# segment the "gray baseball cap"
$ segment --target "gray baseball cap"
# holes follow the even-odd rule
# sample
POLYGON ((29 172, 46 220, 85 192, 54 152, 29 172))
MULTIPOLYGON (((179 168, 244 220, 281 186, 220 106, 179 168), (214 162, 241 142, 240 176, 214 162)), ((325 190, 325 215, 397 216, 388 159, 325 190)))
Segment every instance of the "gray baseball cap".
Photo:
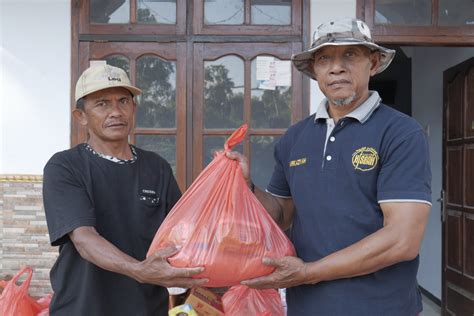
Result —
POLYGON ((379 51, 381 58, 379 67, 375 73, 380 73, 386 69, 394 58, 395 50, 390 49, 377 45, 372 39, 369 27, 363 21, 349 18, 342 19, 326 22, 319 25, 314 33, 311 47, 303 51, 292 56, 292 62, 297 69, 312 78, 316 80, 312 67, 312 61, 314 53, 319 49, 326 46, 359 45, 365 46, 374 51, 379 51))

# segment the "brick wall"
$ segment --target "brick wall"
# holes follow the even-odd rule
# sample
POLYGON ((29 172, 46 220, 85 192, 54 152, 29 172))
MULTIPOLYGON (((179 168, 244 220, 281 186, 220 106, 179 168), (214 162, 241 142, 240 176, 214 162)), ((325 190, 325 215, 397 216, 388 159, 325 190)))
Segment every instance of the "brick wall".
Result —
POLYGON ((30 288, 30 295, 39 297, 51 292, 49 277, 49 272, 54 263, 59 250, 50 246, 42 199, 42 186, 41 177, 37 176, 0 176, 0 280, 9 275, 14 275, 25 265, 31 266, 34 272, 30 288))

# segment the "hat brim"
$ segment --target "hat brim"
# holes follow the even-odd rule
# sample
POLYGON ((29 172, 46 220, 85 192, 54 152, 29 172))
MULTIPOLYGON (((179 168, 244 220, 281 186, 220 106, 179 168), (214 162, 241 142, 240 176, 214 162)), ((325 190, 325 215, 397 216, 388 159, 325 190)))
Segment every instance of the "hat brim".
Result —
POLYGON ((389 49, 370 42, 351 39, 340 40, 332 42, 327 42, 322 44, 308 49, 299 53, 293 55, 291 59, 294 65, 297 69, 316 81, 312 65, 313 56, 315 52, 323 47, 328 46, 342 46, 361 45, 367 47, 373 51, 379 51, 381 56, 380 60, 380 64, 377 70, 376 69, 376 74, 383 72, 391 63, 395 55, 395 50, 389 49))
POLYGON ((81 95, 80 96, 76 96, 76 102, 81 98, 83 98, 95 92, 111 88, 115 88, 119 87, 127 89, 134 96, 140 95, 142 91, 139 89, 133 86, 125 84, 115 84, 113 85, 112 85, 104 87, 98 87, 94 89, 88 90, 90 91, 85 92, 81 95))

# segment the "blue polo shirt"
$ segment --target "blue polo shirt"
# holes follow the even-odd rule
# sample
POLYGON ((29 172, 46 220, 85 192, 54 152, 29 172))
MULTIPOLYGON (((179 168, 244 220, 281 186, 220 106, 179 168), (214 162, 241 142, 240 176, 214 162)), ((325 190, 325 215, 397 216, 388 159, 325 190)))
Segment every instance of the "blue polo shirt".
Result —
MULTIPOLYGON (((431 176, 427 141, 421 126, 413 119, 381 103, 377 92, 371 91, 368 99, 355 110, 334 124, 327 111, 326 101, 322 102, 316 113, 289 128, 276 145, 274 155, 276 162, 275 169, 267 189, 273 195, 292 198, 296 208, 290 235, 299 257, 306 262, 316 261, 332 253, 352 245, 383 227, 383 217, 380 204, 386 202, 407 201, 431 204, 431 176)), ((415 260, 399 263, 364 276, 322 282, 315 285, 305 285, 287 289, 288 315, 397 315, 416 315, 422 310, 421 299, 416 279, 419 262, 418 256, 415 260)))

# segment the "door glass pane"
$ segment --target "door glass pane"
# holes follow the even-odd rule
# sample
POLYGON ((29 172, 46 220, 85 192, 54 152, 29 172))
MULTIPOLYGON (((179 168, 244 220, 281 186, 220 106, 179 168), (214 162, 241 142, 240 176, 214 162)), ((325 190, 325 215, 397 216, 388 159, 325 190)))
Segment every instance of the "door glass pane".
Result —
POLYGON ((120 24, 124 24, 129 23, 130 19, 130 4, 129 0, 104 1, 102 0, 90 0, 89 14, 89 18, 91 23, 99 23, 120 24))
POLYGON ((238 128, 243 122, 244 84, 244 61, 236 56, 226 56, 214 61, 208 61, 204 62, 205 73, 204 92, 204 128, 238 128))
POLYGON ((291 0, 251 0, 251 24, 270 25, 291 25, 291 0))
POLYGON ((244 0, 205 0, 204 11, 204 24, 232 24, 236 25, 244 23, 244 0))
MULTIPOLYGON (((203 141, 203 161, 204 167, 210 163, 214 157, 214 151, 220 151, 224 149, 224 144, 227 139, 230 135, 225 136, 204 136, 203 141)), ((237 151, 243 154, 243 142, 234 147, 232 151, 237 151)))
POLYGON ((375 24, 382 24, 405 25, 430 25, 431 23, 432 0, 406 0, 402 1, 396 0, 375 0, 375 24))
POLYGON ((256 186, 260 188, 265 189, 269 183, 273 170, 274 166, 273 149, 275 144, 279 140, 280 136, 250 136, 251 148, 251 152, 250 156, 251 174, 252 180, 256 186))
POLYGON ((459 26, 464 25, 474 25, 474 2, 471 0, 439 0, 439 25, 457 25, 459 26))
POLYGON ((143 128, 172 128, 176 126, 176 62, 167 61, 155 56, 148 55, 137 59, 137 86, 142 89, 142 93, 138 99, 139 100, 136 113, 136 127, 143 128))
POLYGON ((176 24, 176 0, 137 0, 137 23, 164 24, 176 24))
POLYGON ((107 64, 117 67, 118 67, 126 71, 127 75, 130 76, 130 63, 128 58, 122 55, 110 55, 105 58, 107 64))
POLYGON ((172 135, 136 135, 136 146, 143 149, 147 150, 152 151, 158 154, 163 158, 170 164, 174 174, 176 174, 176 136, 172 135))
MULTIPOLYGON (((292 94, 291 83, 291 77, 282 78, 291 71, 291 65, 289 60, 282 63, 279 59, 269 56, 258 56, 272 59, 274 64, 271 66, 264 63, 259 63, 259 67, 267 67, 274 73, 269 75, 277 77, 270 80, 257 80, 257 57, 252 61, 251 68, 251 124, 252 128, 287 128, 291 122, 291 98, 292 94)), ((262 78, 260 73, 258 78, 262 78)))

